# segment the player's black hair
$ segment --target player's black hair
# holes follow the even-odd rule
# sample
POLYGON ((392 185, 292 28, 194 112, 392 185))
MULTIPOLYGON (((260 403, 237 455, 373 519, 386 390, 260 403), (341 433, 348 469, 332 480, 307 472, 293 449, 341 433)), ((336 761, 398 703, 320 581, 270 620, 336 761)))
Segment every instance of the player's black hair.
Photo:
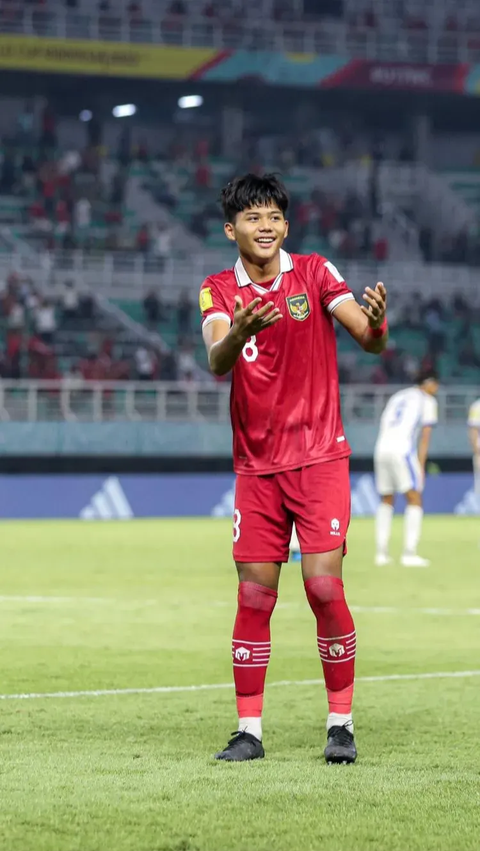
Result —
POLYGON ((226 221, 233 223, 237 214, 248 208, 263 206, 277 206, 285 216, 289 203, 289 198, 286 188, 278 177, 274 174, 266 174, 260 176, 250 173, 234 179, 225 186, 221 193, 221 203, 226 221))
POLYGON ((415 384, 420 385, 429 380, 433 380, 439 382, 440 379, 438 371, 432 367, 426 367, 419 370, 415 384))

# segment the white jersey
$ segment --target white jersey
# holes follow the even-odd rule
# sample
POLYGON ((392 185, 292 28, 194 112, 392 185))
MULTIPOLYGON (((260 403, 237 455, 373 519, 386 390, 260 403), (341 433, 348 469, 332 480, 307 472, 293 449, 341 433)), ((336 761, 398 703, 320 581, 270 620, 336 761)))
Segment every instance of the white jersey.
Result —
POLYGON ((390 398, 381 416, 379 433, 375 450, 376 455, 389 454, 393 453, 401 455, 416 453, 419 435, 421 428, 427 426, 434 426, 438 420, 438 404, 436 399, 422 390, 418 387, 412 387, 396 393, 390 398))
POLYGON ((469 427, 478 429, 480 433, 480 398, 471 405, 469 410, 468 419, 468 425, 469 427))
MULTIPOLYGON (((468 417, 468 424, 469 428, 477 429, 477 447, 480 447, 480 399, 479 399, 470 406, 468 417)), ((477 452, 474 456, 475 489, 476 494, 480 497, 480 458, 477 452)))

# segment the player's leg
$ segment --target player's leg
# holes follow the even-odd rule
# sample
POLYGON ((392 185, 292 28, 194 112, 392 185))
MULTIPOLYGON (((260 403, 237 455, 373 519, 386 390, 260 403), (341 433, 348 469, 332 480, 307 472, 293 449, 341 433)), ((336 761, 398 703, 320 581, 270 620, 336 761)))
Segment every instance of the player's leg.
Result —
POLYGON ((423 477, 417 455, 408 455, 398 459, 398 482, 397 487, 399 492, 404 494, 406 502, 404 517, 404 536, 403 553, 401 559, 402 566, 409 567, 428 567, 430 562, 418 555, 417 549, 420 540, 423 520, 423 477))
POLYGON ((376 551, 375 564, 381 567, 390 564, 392 560, 389 554, 389 548, 394 510, 394 493, 382 495, 376 512, 375 523, 376 551))
POLYGON ((376 487, 380 497, 380 501, 376 511, 375 524, 375 529, 376 551, 375 562, 377 566, 384 566, 390 563, 389 548, 394 508, 394 484, 391 467, 390 459, 387 457, 377 457, 374 463, 376 487))
POLYGON ((302 571, 306 594, 317 623, 317 644, 323 668, 329 708, 327 723, 328 740, 325 755, 328 762, 355 762, 356 750, 353 735, 352 709, 356 639, 354 623, 345 598, 342 574, 342 567, 346 536, 350 518, 350 489, 348 459, 341 460, 315 465, 289 475, 290 482, 288 507, 294 512, 302 551, 302 571))
POLYGON ((234 526, 234 555, 239 579, 237 609, 232 642, 233 668, 238 718, 237 731, 225 749, 216 755, 217 760, 240 761, 263 757, 262 732, 263 699, 266 673, 271 651, 270 620, 276 603, 281 563, 288 560, 288 548, 291 531, 291 519, 283 506, 281 493, 274 476, 264 477, 238 476, 236 487, 234 526))

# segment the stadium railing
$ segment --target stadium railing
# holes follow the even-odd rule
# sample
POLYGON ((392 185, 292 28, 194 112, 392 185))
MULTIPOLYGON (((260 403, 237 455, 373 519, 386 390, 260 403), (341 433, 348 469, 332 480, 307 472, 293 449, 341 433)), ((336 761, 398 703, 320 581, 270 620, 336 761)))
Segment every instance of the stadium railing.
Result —
MULTIPOLYGON (((174 382, 110 382, 88 381, 75 377, 67 377, 62 380, 0 380, 0 422, 51 422, 55 421, 108 422, 128 421, 133 422, 216 422, 227 423, 229 419, 229 384, 174 382)), ((388 398, 398 389, 400 385, 343 385, 341 389, 343 417, 346 423, 377 423, 388 398)), ((444 423, 453 422, 465 422, 469 406, 478 396, 478 387, 463 386, 459 388, 442 387, 439 393, 439 421, 444 423)))
MULTIPOLYGON (((142 299, 149 290, 158 289, 166 301, 176 301, 180 290, 188 290, 196 300, 201 282, 209 275, 233 266, 236 254, 230 253, 214 261, 209 253, 189 258, 172 258, 161 262, 139 253, 92 253, 79 250, 71 252, 53 252, 37 255, 0 253, 0 277, 6 280, 11 272, 30 278, 35 285, 55 296, 55 290, 67 280, 72 280, 106 297, 136 300, 142 299)), ((372 261, 350 261, 338 260, 339 269, 356 294, 373 281, 383 280, 389 289, 390 296, 421 292, 424 299, 438 296, 447 297, 457 294, 467 298, 471 307, 480 308, 480 268, 449 264, 425 263, 413 261, 376 263, 372 261)))
POLYGON ((353 29, 341 20, 276 22, 266 19, 235 19, 230 26, 206 17, 164 18, 160 15, 135 21, 123 10, 106 13, 89 14, 57 8, 53 12, 27 8, 0 20, 0 32, 52 37, 120 42, 150 43, 209 48, 266 50, 326 55, 333 54, 377 60, 392 61, 440 63, 477 61, 480 53, 479 34, 470 32, 449 32, 439 26, 417 30, 404 29, 399 22, 387 29, 357 26, 353 29))

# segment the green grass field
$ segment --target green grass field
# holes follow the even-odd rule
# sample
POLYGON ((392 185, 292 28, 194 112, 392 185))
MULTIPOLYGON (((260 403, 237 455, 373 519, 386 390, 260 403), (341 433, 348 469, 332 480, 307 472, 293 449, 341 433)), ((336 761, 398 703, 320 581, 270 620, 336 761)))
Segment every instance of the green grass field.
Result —
MULTIPOLYGON (((325 766, 323 759, 326 707, 323 686, 308 681, 320 678, 313 617, 305 603, 298 565, 286 566, 273 625, 273 657, 269 672, 264 725, 266 760, 236 765, 213 762, 212 756, 235 728, 234 694, 230 684, 230 637, 237 585, 230 559, 230 523, 217 520, 135 521, 128 523, 6 523, 1 525, 0 644, 1 672, 0 699, 0 851, 334 851, 476 851, 480 846, 480 522, 476 519, 442 517, 426 519, 422 553, 433 558, 430 570, 378 569, 372 566, 372 522, 359 520, 352 525, 345 579, 359 634, 355 714, 359 760, 355 766, 325 766), (41 697, 50 693, 174 687, 177 691, 41 697), (472 676, 421 678, 423 674, 469 672, 472 676)), ((395 526, 395 550, 399 552, 401 527, 395 526)))

